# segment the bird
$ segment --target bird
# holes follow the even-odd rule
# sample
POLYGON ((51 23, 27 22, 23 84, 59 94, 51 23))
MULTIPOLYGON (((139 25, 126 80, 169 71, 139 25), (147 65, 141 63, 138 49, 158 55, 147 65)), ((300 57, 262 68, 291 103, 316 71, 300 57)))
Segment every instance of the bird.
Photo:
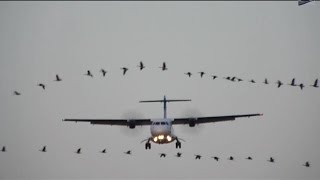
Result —
POLYGON ((268 161, 273 163, 274 161, 274 160, 271 156, 270 159, 268 161))
POLYGON ((319 87, 318 84, 318 79, 316 79, 313 85, 310 86, 317 88, 319 87))
POLYGON ((103 69, 99 70, 102 72, 103 76, 104 78, 105 76, 107 72, 107 71, 103 69))
POLYGON ((21 93, 17 91, 14 91, 14 95, 21 95, 21 93))
POLYGON ((217 161, 219 161, 219 157, 213 156, 215 157, 210 157, 213 158, 217 161))
POLYGON ((278 88, 282 85, 284 84, 279 80, 276 82, 278 84, 277 88, 278 86, 278 88))
POLYGON ((91 74, 90 70, 87 70, 87 73, 85 75, 92 77, 93 77, 92 72, 91 74))
POLYGON ((255 83, 256 83, 253 79, 248 82, 255 83))
POLYGON ((129 150, 123 153, 126 153, 124 154, 131 155, 131 150, 129 150))
POLYGON ((238 82, 244 81, 240 78, 236 78, 238 79, 238 82))
POLYGON ((78 150, 74 153, 81 154, 81 148, 77 149, 78 150))
POLYGON ((303 90, 304 86, 304 84, 300 83, 302 84, 299 84, 300 89, 303 90))
POLYGON ((230 81, 234 82, 237 78, 237 76, 236 78, 235 76, 231 78, 230 81))
POLYGON ((252 157, 249 156, 245 159, 249 160, 252 160, 252 157))
POLYGON ((310 167, 310 163, 308 161, 302 166, 310 167))
POLYGON ((128 70, 128 68, 124 67, 120 68, 123 70, 123 75, 125 75, 128 70))
POLYGON ((166 68, 166 63, 164 61, 162 67, 158 67, 162 69, 162 71, 168 70, 167 66, 166 68))
POLYGON ((106 149, 104 149, 100 152, 102 153, 106 153, 106 149))
POLYGON ((166 154, 164 153, 160 153, 160 158, 163 157, 165 158, 166 156, 166 154))
POLYGON ((46 152, 46 146, 42 146, 44 147, 38 151, 45 152, 46 152))
POLYGON ((228 77, 224 77, 224 79, 229 80, 231 79, 229 76, 228 77))
POLYGON ((293 86, 297 86, 297 84, 295 84, 295 78, 293 78, 290 84, 287 85, 293 86))
POLYGON ((1 150, 2 152, 6 152, 6 147, 4 145, 1 150))
POLYGON ((217 78, 217 76, 216 75, 212 75, 213 80, 217 78))
POLYGON ((206 72, 200 71, 202 72, 197 72, 200 73, 200 77, 202 78, 205 73, 206 72))
POLYGON ((176 157, 181 157, 182 153, 178 152, 177 151, 176 157))
POLYGON ((142 61, 141 60, 138 66, 140 70, 143 70, 145 67, 142 61))
POLYGON ((62 79, 60 78, 58 74, 56 74, 56 80, 54 81, 62 81, 62 79))
POLYGON ((234 160, 233 156, 230 156, 228 160, 234 160))
POLYGON ((265 78, 264 84, 269 84, 267 78, 265 78))
POLYGON ((184 73, 187 75, 190 77, 191 77, 192 73, 190 72, 184 73))
POLYGON ((45 85, 43 83, 39 83, 38 86, 42 87, 43 90, 45 90, 45 85))
POLYGON ((202 156, 200 155, 195 155, 195 159, 201 159, 202 156))

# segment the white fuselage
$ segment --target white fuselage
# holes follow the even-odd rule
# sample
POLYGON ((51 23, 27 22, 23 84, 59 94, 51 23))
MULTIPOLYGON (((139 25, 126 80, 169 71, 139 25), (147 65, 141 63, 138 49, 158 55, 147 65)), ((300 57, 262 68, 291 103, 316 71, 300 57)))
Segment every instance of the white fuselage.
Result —
POLYGON ((152 122, 151 127, 150 125, 151 138, 150 140, 155 143, 161 144, 170 143, 177 139, 173 132, 172 124, 172 120, 167 118, 162 118, 164 119, 153 119, 152 122))

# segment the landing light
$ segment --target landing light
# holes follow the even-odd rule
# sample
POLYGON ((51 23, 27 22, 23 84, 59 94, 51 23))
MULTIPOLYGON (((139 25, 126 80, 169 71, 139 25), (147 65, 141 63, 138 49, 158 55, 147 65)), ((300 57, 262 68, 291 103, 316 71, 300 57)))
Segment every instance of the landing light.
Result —
POLYGON ((159 140, 160 140, 164 139, 164 135, 160 135, 158 136, 159 140))
POLYGON ((173 140, 172 139, 168 134, 167 139, 169 141, 173 140))
POLYGON ((153 141, 154 139, 154 142, 157 142, 158 138, 156 137, 154 137, 153 141))

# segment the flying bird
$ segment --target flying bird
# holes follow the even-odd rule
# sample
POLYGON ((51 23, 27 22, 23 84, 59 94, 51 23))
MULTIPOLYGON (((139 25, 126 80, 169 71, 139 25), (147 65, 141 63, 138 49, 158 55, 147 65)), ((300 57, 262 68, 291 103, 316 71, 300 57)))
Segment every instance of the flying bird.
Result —
POLYGON ((287 85, 293 86, 297 86, 297 84, 295 84, 295 78, 293 78, 290 84, 287 85))
POLYGON ((304 84, 301 83, 299 86, 302 91, 304 87, 304 84))
POLYGON ((178 152, 176 155, 176 157, 181 157, 182 153, 178 152))
POLYGON ((255 83, 256 83, 253 79, 248 82, 255 83))
POLYGON ((318 79, 316 79, 313 85, 310 86, 317 88, 319 87, 318 84, 318 79))
POLYGON ((100 152, 102 153, 106 153, 106 149, 104 149, 100 152))
POLYGON ((200 155, 195 155, 195 159, 201 159, 202 156, 200 155))
POLYGON ((217 76, 216 75, 212 75, 213 80, 217 78, 217 76))
POLYGON ((187 75, 190 77, 191 77, 192 73, 190 72, 184 73, 187 75))
POLYGON ((274 160, 271 156, 270 159, 268 161, 272 163, 274 162, 274 160))
POLYGON ((224 79, 229 80, 231 79, 229 76, 228 77, 224 77, 224 79))
POLYGON ((141 60, 138 66, 140 70, 143 70, 145 67, 142 61, 141 60))
POLYGON ((14 91, 14 95, 21 95, 21 93, 17 91, 14 91))
POLYGON ((131 155, 131 150, 129 150, 123 153, 126 153, 124 154, 131 155))
POLYGON ((215 157, 211 157, 213 158, 217 161, 219 161, 219 157, 213 156, 215 157))
POLYGON ((103 69, 99 70, 102 72, 103 76, 104 78, 105 76, 107 72, 107 71, 103 69))
POLYGON ((249 156, 245 159, 249 160, 252 160, 252 157, 249 156))
POLYGON ((308 161, 302 166, 310 167, 310 163, 308 161))
POLYGON ((238 79, 238 82, 244 81, 240 78, 236 78, 238 79))
POLYGON ((42 87, 43 90, 45 90, 45 85, 43 83, 39 83, 38 86, 42 87))
POLYGON ((235 76, 231 78, 230 81, 234 82, 237 78, 237 76, 236 78, 235 76))
POLYGON ((74 153, 81 154, 81 148, 77 149, 78 150, 74 153))
POLYGON ((228 160, 234 160, 233 156, 230 156, 228 160))
POLYGON ((45 152, 46 152, 46 146, 42 146, 44 147, 38 151, 45 152))
POLYGON ((56 80, 54 81, 62 81, 62 79, 60 78, 58 74, 56 74, 56 80))
POLYGON ((87 73, 85 75, 92 77, 93 77, 93 76, 90 70, 87 70, 87 73))
POLYGON ((162 71, 168 70, 166 66, 166 63, 164 61, 162 67, 158 67, 162 69, 162 71))
POLYGON ((206 72, 200 71, 202 72, 197 72, 200 73, 200 77, 202 78, 205 73, 206 72))
POLYGON ((269 84, 267 78, 265 78, 264 84, 269 84))
POLYGON ((164 153, 160 153, 160 158, 163 157, 165 158, 166 156, 166 154, 164 153))
POLYGON ((278 87, 277 85, 278 88, 282 85, 284 84, 279 80, 277 81, 278 87))
POLYGON ((123 75, 125 75, 128 70, 128 68, 124 67, 120 68, 123 70, 123 75))
POLYGON ((2 152, 6 152, 6 147, 4 145, 1 150, 2 152))

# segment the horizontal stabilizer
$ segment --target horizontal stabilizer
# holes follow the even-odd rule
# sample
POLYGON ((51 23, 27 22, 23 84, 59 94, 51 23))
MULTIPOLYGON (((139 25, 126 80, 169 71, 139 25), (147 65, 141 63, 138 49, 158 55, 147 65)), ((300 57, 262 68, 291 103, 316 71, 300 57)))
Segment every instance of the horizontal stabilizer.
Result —
POLYGON ((153 100, 139 101, 141 103, 156 102, 175 102, 188 101, 192 101, 189 99, 170 99, 168 100, 153 100))

